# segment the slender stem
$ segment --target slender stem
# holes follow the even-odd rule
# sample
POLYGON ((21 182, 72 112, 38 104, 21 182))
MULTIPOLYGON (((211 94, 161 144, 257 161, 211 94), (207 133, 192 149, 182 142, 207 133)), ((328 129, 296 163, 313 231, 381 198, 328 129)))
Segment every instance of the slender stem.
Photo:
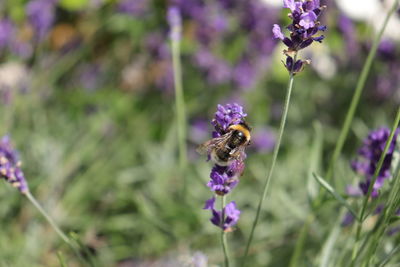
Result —
POLYGON ((221 216, 221 230, 222 228, 221 235, 221 242, 223 250, 224 255, 224 259, 225 267, 229 267, 229 257, 228 248, 227 244, 226 233, 223 228, 223 226, 225 219, 224 220, 225 216, 224 212, 226 196, 225 195, 221 197, 221 211, 222 209, 221 216))
POLYGON ((369 185, 368 191, 366 197, 365 195, 359 218, 362 220, 357 224, 356 237, 355 246, 353 247, 352 256, 352 261, 351 266, 354 266, 356 258, 357 258, 358 249, 360 241, 361 230, 362 224, 365 219, 364 217, 368 203, 368 201, 371 196, 373 190, 373 186, 375 183, 382 167, 385 158, 392 141, 395 133, 400 121, 400 108, 399 106, 397 113, 396 118, 392 127, 390 135, 386 143, 383 153, 382 153, 378 162, 377 167, 375 171, 372 179, 369 185))
POLYGON ((29 191, 26 193, 25 194, 26 196, 37 209, 45 218, 50 224, 56 232, 64 242, 71 246, 72 244, 72 243, 69 239, 58 226, 55 222, 48 214, 43 208, 37 201, 29 191))
POLYGON ((398 245, 394 248, 392 250, 387 257, 383 260, 379 266, 380 267, 384 267, 390 260, 394 255, 398 255, 397 254, 400 250, 400 244, 398 245))
MULTIPOLYGON (((24 192, 24 194, 28 199, 37 209, 45 218, 60 237, 65 243, 67 243, 74 252, 80 261, 85 262, 85 261, 80 254, 78 250, 67 236, 59 227, 56 223, 44 209, 30 192, 31 191, 26 191, 28 192, 24 192)), ((94 265, 90 264, 88 265, 92 266, 94 265)))
POLYGON ((351 124, 353 120, 356 109, 359 103, 362 92, 372 64, 374 58, 382 36, 390 18, 395 11, 399 3, 399 0, 396 0, 392 8, 388 13, 380 30, 378 34, 375 38, 371 49, 364 65, 360 76, 358 80, 356 88, 348 111, 346 116, 345 121, 341 130, 340 135, 335 147, 334 152, 330 161, 327 172, 326 179, 329 183, 333 176, 333 171, 339 156, 340 155, 349 132, 351 124))
MULTIPOLYGON (((290 73, 287 89, 282 117, 281 119, 279 133, 277 141, 274 149, 272 161, 271 166, 268 173, 267 178, 264 185, 263 192, 258 205, 255 218, 253 223, 248 241, 246 247, 243 259, 242 265, 244 265, 249 251, 250 246, 252 242, 254 234, 259 218, 263 203, 266 197, 271 179, 272 177, 275 165, 280 148, 282 138, 285 127, 289 107, 294 80, 294 74, 290 73)), ((296 54, 293 61, 296 62, 296 54)))
MULTIPOLYGON (((186 127, 185 106, 184 95, 183 91, 182 78, 182 72, 180 56, 180 40, 172 39, 172 52, 173 68, 175 91, 175 103, 176 109, 177 131, 178 135, 179 157, 179 168, 183 181, 183 195, 185 195, 186 189, 186 179, 184 174, 186 167, 187 163, 186 146, 186 127)), ((181 29, 171 29, 174 31, 177 31, 181 29)))
POLYGON ((302 227, 298 238, 295 247, 294 251, 290 260, 289 267, 294 267, 298 266, 298 262, 300 258, 303 247, 312 221, 314 220, 314 215, 310 213, 307 217, 307 218, 302 227))

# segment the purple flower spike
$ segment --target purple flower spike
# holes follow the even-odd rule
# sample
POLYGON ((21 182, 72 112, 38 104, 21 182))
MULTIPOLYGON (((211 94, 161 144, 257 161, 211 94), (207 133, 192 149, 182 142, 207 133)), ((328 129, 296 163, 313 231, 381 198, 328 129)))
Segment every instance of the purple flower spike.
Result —
POLYGON ((145 0, 120 0, 117 7, 118 12, 136 17, 137 16, 139 17, 145 15, 149 7, 149 2, 151 1, 145 0))
POLYGON ((169 24, 170 30, 170 36, 171 40, 175 41, 179 41, 181 38, 181 30, 182 18, 181 20, 180 10, 175 6, 170 6, 167 12, 167 20, 169 24))
POLYGON ((9 45, 11 41, 14 37, 14 26, 9 19, 3 19, 1 20, 0 21, 0 49, 2 49, 9 45))
POLYGON ((50 29, 55 19, 55 6, 56 0, 34 0, 27 3, 26 10, 27 16, 29 20, 37 34, 37 38, 40 40, 44 38, 50 29))
POLYGON ((18 158, 17 152, 13 148, 11 144, 9 136, 3 136, 0 141, 0 177, 3 178, 10 183, 15 187, 22 193, 27 193, 29 189, 28 188, 23 172, 20 168, 21 164, 18 158))
MULTIPOLYGON (((363 146, 358 150, 359 157, 351 162, 352 169, 357 173, 365 177, 365 181, 359 182, 359 187, 362 193, 366 195, 371 182, 378 166, 378 162, 384 150, 387 141, 390 135, 390 130, 384 127, 379 129, 372 131, 363 142, 363 146)), ((392 176, 391 171, 391 165, 396 144, 397 137, 400 131, 399 129, 397 129, 393 139, 385 156, 382 167, 378 175, 371 194, 372 197, 378 197, 379 193, 378 191, 384 184, 385 180, 390 178, 392 176)))
POLYGON ((282 32, 280 26, 274 23, 272 31, 275 39, 279 39, 289 48, 283 53, 288 57, 285 65, 291 75, 293 75, 302 71, 304 66, 308 61, 301 60, 294 62, 292 58, 298 51, 311 45, 315 41, 320 42, 324 39, 323 35, 316 36, 319 31, 325 31, 327 26, 321 26, 318 18, 325 6, 320 6, 320 0, 283 0, 283 7, 290 9, 291 13, 287 14, 292 21, 292 23, 286 27, 290 32, 287 38, 282 32))
MULTIPOLYGON (((213 158, 214 161, 214 155, 229 153, 228 160, 215 160, 216 163, 212 169, 210 175, 210 180, 207 185, 216 195, 223 197, 234 189, 239 182, 238 177, 242 175, 245 166, 244 161, 246 157, 244 150, 236 150, 230 159, 231 151, 238 148, 229 146, 236 146, 230 141, 234 137, 238 137, 240 132, 243 140, 248 140, 243 144, 247 145, 250 140, 249 135, 245 134, 246 130, 250 132, 250 129, 245 122, 244 119, 247 115, 239 104, 235 104, 218 105, 215 117, 211 122, 214 127, 213 139, 204 144, 213 144, 213 142, 226 142, 224 149, 232 149, 227 151, 213 147, 208 152, 208 159, 213 158)), ((212 211, 212 217, 210 220, 213 224, 221 228, 226 232, 232 231, 232 227, 236 224, 240 216, 240 212, 236 207, 236 203, 232 202, 222 208, 222 211, 219 211, 214 208, 215 204, 215 197, 206 201, 204 208, 212 211)))
POLYGON ((221 105, 218 105, 217 110, 215 114, 215 118, 211 123, 215 128, 215 130, 216 136, 220 136, 226 133, 226 132, 230 125, 238 124, 244 121, 244 119, 247 115, 247 114, 243 112, 243 107, 235 103, 231 104, 221 105))
POLYGON ((212 191, 219 195, 223 195, 227 194, 237 185, 239 181, 237 178, 241 173, 243 171, 244 165, 241 161, 234 161, 231 165, 227 167, 223 167, 218 165, 215 165, 212 170, 210 176, 211 179, 207 185, 212 191))
POLYGON ((212 217, 210 220, 213 224, 221 228, 222 229, 226 232, 230 232, 233 230, 233 226, 236 225, 239 219, 241 213, 239 209, 237 209, 236 204, 235 202, 231 202, 224 207, 223 212, 215 209, 215 199, 214 197, 208 200, 207 199, 204 209, 207 209, 212 211, 212 217), (224 218, 222 218, 222 215, 224 215, 224 218))

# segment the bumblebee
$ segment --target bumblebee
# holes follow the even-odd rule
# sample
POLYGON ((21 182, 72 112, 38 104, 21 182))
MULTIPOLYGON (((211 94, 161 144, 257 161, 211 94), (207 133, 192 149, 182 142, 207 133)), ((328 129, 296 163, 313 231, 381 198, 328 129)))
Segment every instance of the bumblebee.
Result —
POLYGON ((219 137, 213 138, 198 146, 197 152, 201 154, 205 154, 209 155, 210 159, 220 166, 227 166, 231 164, 233 160, 243 161, 245 156, 244 151, 246 147, 250 144, 251 138, 251 129, 246 122, 243 122, 238 124, 229 126, 229 127, 226 133, 219 137))

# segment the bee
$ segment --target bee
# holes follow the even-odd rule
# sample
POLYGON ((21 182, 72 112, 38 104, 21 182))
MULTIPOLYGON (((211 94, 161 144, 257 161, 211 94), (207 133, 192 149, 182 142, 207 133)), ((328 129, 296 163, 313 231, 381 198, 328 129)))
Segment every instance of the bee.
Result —
POLYGON ((234 160, 243 161, 245 156, 244 151, 247 146, 250 145, 251 137, 250 133, 251 129, 246 122, 241 122, 241 123, 229 126, 229 127, 226 133, 219 137, 213 138, 198 146, 197 152, 201 154, 205 154, 209 155, 210 159, 220 166, 229 166, 234 160))

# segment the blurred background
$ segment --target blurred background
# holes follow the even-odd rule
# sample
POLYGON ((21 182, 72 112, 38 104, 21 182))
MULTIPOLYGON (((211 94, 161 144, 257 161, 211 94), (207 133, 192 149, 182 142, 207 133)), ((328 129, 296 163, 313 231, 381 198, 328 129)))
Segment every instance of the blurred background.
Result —
MULTIPOLYGON (((206 185, 212 164, 196 154, 195 147, 211 137, 211 120, 218 104, 237 102, 244 106, 249 124, 253 127, 253 144, 249 147, 245 172, 237 188, 229 196, 229 200, 235 200, 242 213, 236 231, 228 235, 232 255, 239 257, 243 252, 269 165, 281 114, 288 74, 281 61, 283 46, 272 38, 272 24, 287 25, 289 20, 280 0, 0 0, 0 135, 9 134, 18 150, 31 191, 66 232, 75 232, 103 266, 201 266, 222 264, 219 230, 209 222, 210 212, 201 209, 212 193, 206 185), (182 196, 182 178, 179 174, 176 130, 173 73, 166 11, 171 4, 179 7, 183 20, 182 47, 183 82, 187 121, 189 167, 185 177, 187 184, 186 195, 182 196)), ((313 63, 297 76, 286 130, 274 177, 250 253, 250 266, 288 266, 300 229, 310 211, 309 200, 317 193, 309 170, 323 172, 334 146, 362 67, 375 35, 392 2, 375 0, 353 1, 320 1, 328 6, 321 19, 328 27, 323 43, 314 45, 303 51, 302 57, 311 59, 313 63)), ((381 43, 337 171, 335 186, 340 193, 355 177, 348 161, 355 157, 357 148, 370 129, 392 124, 395 108, 400 104, 400 11, 392 18, 381 43)), ((58 266, 57 252, 61 251, 68 265, 79 266, 79 262, 32 205, 5 181, 0 188, 0 228, 0 266, 58 266)), ((313 267, 334 222, 340 220, 335 203, 328 204, 308 231, 302 264, 313 267)), ((338 242, 346 245, 345 233, 338 242)))

